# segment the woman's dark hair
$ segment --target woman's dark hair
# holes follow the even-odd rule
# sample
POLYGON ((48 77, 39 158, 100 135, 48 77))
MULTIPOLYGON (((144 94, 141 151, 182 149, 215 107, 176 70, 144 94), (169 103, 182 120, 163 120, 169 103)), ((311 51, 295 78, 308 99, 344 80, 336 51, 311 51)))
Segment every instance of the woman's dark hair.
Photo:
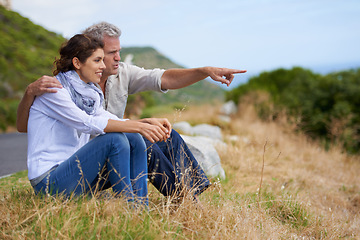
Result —
POLYGON ((76 56, 82 64, 87 60, 87 58, 91 56, 94 51, 105 46, 103 42, 90 37, 84 34, 77 34, 71 38, 71 39, 64 43, 60 49, 60 59, 56 59, 54 63, 55 67, 53 74, 56 75, 60 72, 65 72, 71 70, 75 70, 75 67, 73 66, 72 59, 76 56))

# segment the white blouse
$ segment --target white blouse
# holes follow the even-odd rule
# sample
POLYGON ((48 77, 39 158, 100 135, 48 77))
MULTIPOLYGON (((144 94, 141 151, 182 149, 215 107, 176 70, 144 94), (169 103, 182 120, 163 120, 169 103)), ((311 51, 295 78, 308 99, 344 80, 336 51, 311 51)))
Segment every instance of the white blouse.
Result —
POLYGON ((100 107, 94 115, 89 115, 78 107, 73 102, 68 91, 64 88, 57 89, 57 93, 46 93, 36 98, 30 110, 28 124, 28 156, 27 160, 29 180, 36 178, 50 169, 54 166, 61 163, 67 159, 88 142, 91 135, 104 134, 104 130, 107 125, 109 119, 122 120, 100 107))

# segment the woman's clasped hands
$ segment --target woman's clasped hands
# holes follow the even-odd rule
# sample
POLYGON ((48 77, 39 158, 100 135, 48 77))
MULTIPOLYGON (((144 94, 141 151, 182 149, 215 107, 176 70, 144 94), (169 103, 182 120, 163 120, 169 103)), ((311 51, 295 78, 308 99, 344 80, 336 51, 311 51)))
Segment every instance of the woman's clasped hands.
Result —
POLYGON ((165 141, 170 137, 171 130, 172 130, 170 122, 165 118, 145 118, 138 121, 142 123, 141 125, 139 133, 142 135, 152 143, 156 142, 165 141))

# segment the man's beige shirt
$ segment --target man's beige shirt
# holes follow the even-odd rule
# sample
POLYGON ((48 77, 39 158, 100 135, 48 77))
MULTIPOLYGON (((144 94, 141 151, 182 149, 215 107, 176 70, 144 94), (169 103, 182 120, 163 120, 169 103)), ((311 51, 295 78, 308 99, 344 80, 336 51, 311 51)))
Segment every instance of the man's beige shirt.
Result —
POLYGON ((161 69, 154 69, 148 70, 132 65, 121 62, 119 66, 118 74, 110 76, 107 80, 105 88, 105 95, 104 108, 118 117, 123 118, 127 102, 128 95, 130 95, 139 92, 152 90, 153 91, 163 92, 167 92, 167 90, 161 90, 161 78, 165 70, 161 69))

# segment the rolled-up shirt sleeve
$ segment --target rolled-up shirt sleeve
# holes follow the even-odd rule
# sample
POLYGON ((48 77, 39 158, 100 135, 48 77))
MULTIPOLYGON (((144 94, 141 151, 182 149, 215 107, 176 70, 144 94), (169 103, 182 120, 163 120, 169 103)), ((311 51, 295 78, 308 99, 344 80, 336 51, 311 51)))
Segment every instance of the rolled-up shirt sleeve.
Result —
POLYGON ((33 105, 34 110, 37 110, 52 118, 57 120, 70 127, 74 128, 78 131, 94 135, 97 134, 105 134, 104 129, 106 128, 109 119, 113 119, 120 120, 115 116, 109 113, 107 114, 105 110, 103 110, 101 106, 98 111, 93 115, 89 115, 84 111, 75 105, 66 89, 62 88, 63 89, 58 89, 57 93, 46 93, 39 97, 34 100, 38 103, 33 105))
POLYGON ((127 73, 128 71, 130 77, 129 86, 129 94, 132 94, 143 91, 150 91, 148 90, 163 92, 165 93, 169 90, 165 89, 161 89, 161 78, 165 70, 156 68, 154 69, 146 69, 135 66, 129 65, 125 66, 128 68, 127 73))

